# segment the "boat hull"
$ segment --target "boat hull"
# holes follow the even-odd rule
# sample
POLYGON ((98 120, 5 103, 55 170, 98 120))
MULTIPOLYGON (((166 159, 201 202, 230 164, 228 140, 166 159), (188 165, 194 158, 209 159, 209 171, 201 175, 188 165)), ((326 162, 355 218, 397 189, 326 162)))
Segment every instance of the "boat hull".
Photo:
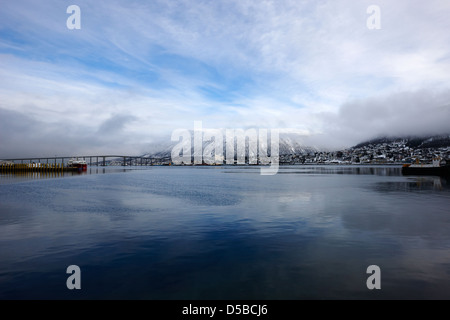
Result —
POLYGON ((83 171, 87 171, 87 164, 77 164, 73 166, 80 172, 83 171))
POLYGON ((405 166, 403 167, 402 168, 402 174, 405 175, 423 175, 444 176, 450 176, 450 166, 434 167, 424 167, 416 166, 418 167, 409 166, 405 166))
POLYGON ((69 163, 69 168, 71 168, 76 171, 80 172, 87 171, 87 164, 83 163, 71 163, 70 165, 69 163))

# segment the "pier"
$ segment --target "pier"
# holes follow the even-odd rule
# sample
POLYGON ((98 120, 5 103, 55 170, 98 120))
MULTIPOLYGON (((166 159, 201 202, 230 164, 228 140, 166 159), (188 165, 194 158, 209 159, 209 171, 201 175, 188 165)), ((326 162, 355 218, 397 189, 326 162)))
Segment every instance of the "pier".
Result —
POLYGON ((0 166, 0 172, 3 173, 17 173, 17 174, 29 172, 38 172, 42 173, 57 172, 74 171, 79 169, 76 168, 68 167, 61 163, 53 164, 42 164, 38 163, 28 164, 3 163, 2 163, 0 166))

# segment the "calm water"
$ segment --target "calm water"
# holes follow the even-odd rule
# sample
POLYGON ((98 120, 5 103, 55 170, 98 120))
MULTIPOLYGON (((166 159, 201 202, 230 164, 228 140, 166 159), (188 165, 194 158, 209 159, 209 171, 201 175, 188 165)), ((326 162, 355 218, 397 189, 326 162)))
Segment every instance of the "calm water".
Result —
POLYGON ((450 182, 436 177, 403 177, 398 167, 283 166, 276 176, 261 176, 256 167, 155 167, 133 170, 94 169, 87 175, 43 178, 0 176, 0 299, 313 299, 450 299, 450 182), (68 290, 66 269, 70 264, 81 267, 81 290, 68 290), (381 290, 367 290, 368 265, 378 265, 381 270, 381 290))

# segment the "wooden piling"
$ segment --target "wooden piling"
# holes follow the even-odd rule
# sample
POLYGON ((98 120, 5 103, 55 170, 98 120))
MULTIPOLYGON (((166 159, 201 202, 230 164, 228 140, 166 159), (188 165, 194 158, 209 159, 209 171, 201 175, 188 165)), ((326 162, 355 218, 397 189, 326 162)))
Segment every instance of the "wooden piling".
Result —
POLYGON ((36 173, 59 173, 71 171, 77 171, 77 168, 67 167, 62 163, 61 164, 57 163, 56 164, 48 163, 50 164, 44 163, 30 163, 26 164, 2 163, 0 166, 0 172, 3 174, 13 174, 36 173))

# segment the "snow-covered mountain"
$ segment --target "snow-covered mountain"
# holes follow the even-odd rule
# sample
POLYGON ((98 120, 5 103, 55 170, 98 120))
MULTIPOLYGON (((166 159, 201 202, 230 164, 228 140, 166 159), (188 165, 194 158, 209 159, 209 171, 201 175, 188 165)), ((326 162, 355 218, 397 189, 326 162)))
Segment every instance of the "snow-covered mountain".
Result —
POLYGON ((379 145, 385 143, 399 142, 403 142, 407 146, 413 148, 431 148, 450 147, 450 134, 443 134, 445 135, 422 136, 423 137, 417 136, 391 137, 382 137, 363 142, 355 146, 355 148, 362 147, 370 145, 379 145))
MULTIPOLYGON (((181 149, 190 147, 192 156, 194 156, 196 151, 194 147, 194 135, 191 131, 191 139, 181 139, 178 141, 171 141, 170 138, 160 142, 149 145, 149 146, 143 157, 162 158, 166 158, 171 157, 172 150, 176 147, 181 150, 181 149)), ((280 133, 279 138, 279 155, 298 154, 305 154, 317 152, 319 149, 313 146, 304 145, 304 136, 298 134, 288 133, 280 133)), ((204 152, 205 148, 213 142, 209 140, 203 141, 202 152, 204 152)), ((223 153, 225 156, 226 150, 226 139, 223 135, 223 153)), ((247 140, 245 151, 247 157, 249 155, 249 145, 247 140)), ((268 140, 268 154, 270 155, 271 150, 270 145, 271 140, 268 140)), ((235 150, 237 150, 237 142, 234 140, 235 150)), ((250 149, 254 154, 258 151, 250 149)))

